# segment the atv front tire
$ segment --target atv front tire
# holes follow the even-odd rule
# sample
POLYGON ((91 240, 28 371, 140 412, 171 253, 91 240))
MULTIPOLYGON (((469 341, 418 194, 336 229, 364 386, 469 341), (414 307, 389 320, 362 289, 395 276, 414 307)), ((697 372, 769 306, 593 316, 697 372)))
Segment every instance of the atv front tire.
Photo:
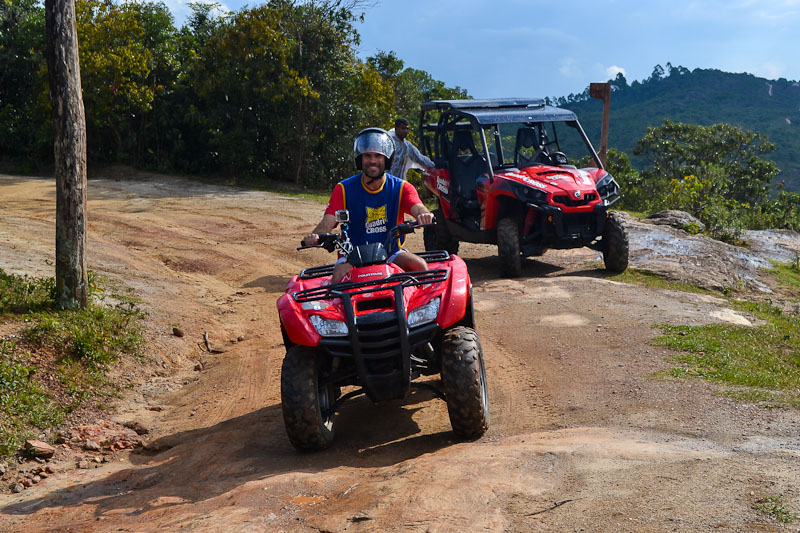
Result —
POLYGON ((337 387, 320 385, 320 369, 321 359, 315 349, 304 346, 296 345, 289 348, 283 361, 281 377, 281 399, 284 422, 289 439, 294 447, 301 451, 315 451, 327 448, 334 439, 334 413, 324 414, 335 404, 337 387))
POLYGON ((606 222, 602 240, 604 244, 602 251, 605 266, 608 270, 619 273, 623 272, 627 269, 629 260, 629 245, 627 231, 622 221, 622 217, 617 212, 610 212, 606 222))
POLYGON ((520 277, 522 270, 522 265, 520 247, 520 234, 519 225, 513 218, 501 218, 497 224, 497 234, 498 254, 501 264, 501 274, 507 277, 520 277))
POLYGON ((482 350, 477 334, 473 329, 465 327, 455 327, 445 333, 441 346, 442 370, 441 374, 443 386, 446 397, 449 416, 454 433, 461 438, 470 439, 482 436, 488 428, 490 419, 488 389, 482 350))
POLYGON ((447 226, 447 222, 441 208, 436 208, 433 212, 435 218, 436 224, 432 226, 423 227, 423 240, 426 251, 439 250, 445 250, 450 254, 457 254, 459 247, 459 241, 452 236, 449 231, 447 226))

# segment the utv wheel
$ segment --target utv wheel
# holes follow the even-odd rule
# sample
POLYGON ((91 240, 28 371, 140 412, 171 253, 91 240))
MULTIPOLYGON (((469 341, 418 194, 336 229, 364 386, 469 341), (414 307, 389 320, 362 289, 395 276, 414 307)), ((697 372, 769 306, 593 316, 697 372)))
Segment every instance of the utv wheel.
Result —
POLYGON ((603 234, 603 258, 606 269, 615 272, 623 272, 627 269, 629 258, 629 245, 627 232, 622 221, 622 217, 617 213, 611 212, 606 222, 603 234))
POLYGON ((336 399, 336 387, 320 385, 320 359, 315 349, 297 345, 288 350, 283 361, 281 377, 281 398, 284 423, 289 439, 294 447, 302 451, 315 451, 327 448, 334 439, 334 412, 327 416, 323 414, 332 407, 336 399))
POLYGON ((498 220, 497 229, 498 254, 501 264, 501 274, 507 277, 517 277, 521 275, 522 268, 522 264, 520 252, 520 237, 519 226, 517 222, 509 217, 498 220))
POLYGON ((432 211, 436 221, 435 225, 423 228, 423 238, 426 251, 439 250, 445 250, 450 254, 457 254, 459 247, 459 241, 452 236, 449 231, 441 207, 432 211))
POLYGON ((479 437, 487 431, 490 419, 488 390, 482 349, 477 334, 473 329, 465 327, 455 327, 445 333, 441 347, 442 367, 441 376, 446 397, 449 416, 454 433, 461 438, 470 439, 479 437))

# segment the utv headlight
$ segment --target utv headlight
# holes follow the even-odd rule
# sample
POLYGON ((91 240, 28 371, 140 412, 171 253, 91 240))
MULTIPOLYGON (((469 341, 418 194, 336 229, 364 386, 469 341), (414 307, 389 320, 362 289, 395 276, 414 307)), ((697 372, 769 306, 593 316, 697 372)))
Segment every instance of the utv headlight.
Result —
POLYGON ((529 202, 539 204, 547 202, 547 192, 531 187, 521 185, 515 186, 515 193, 519 199, 525 202, 529 202))
POLYGON ((325 319, 318 315, 311 315, 310 320, 319 334, 324 337, 335 336, 348 336, 348 331, 347 326, 345 322, 337 320, 325 319))
POLYGON ((426 304, 410 312, 408 316, 408 321, 409 327, 412 327, 431 322, 437 318, 440 306, 440 297, 434 298, 426 304))
POLYGON ((613 177, 608 173, 604 178, 599 181, 596 186, 598 193, 602 199, 606 199, 612 196, 619 194, 619 186, 613 177))

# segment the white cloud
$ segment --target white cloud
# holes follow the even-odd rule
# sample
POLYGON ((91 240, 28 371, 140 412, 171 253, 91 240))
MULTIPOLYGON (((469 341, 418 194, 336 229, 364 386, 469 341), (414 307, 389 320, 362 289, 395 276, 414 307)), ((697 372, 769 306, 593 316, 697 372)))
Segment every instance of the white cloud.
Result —
POLYGON ((566 57, 559 68, 559 71, 562 76, 570 78, 576 76, 580 74, 581 70, 575 60, 570 57, 566 57))
POLYGON ((617 74, 621 73, 623 76, 627 77, 626 71, 624 68, 614 65, 607 68, 606 72, 610 79, 616 78, 617 74))

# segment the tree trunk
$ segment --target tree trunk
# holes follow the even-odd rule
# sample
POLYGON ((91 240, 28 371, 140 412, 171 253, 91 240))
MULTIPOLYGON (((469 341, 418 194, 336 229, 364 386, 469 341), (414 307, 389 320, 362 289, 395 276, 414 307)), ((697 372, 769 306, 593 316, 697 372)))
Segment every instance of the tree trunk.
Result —
POLYGON ((55 170, 57 185, 56 242, 56 305, 63 309, 85 308, 88 300, 88 285, 85 256, 86 236, 86 128, 80 76, 75 5, 73 0, 45 0, 47 47, 46 51, 55 136, 55 170))

